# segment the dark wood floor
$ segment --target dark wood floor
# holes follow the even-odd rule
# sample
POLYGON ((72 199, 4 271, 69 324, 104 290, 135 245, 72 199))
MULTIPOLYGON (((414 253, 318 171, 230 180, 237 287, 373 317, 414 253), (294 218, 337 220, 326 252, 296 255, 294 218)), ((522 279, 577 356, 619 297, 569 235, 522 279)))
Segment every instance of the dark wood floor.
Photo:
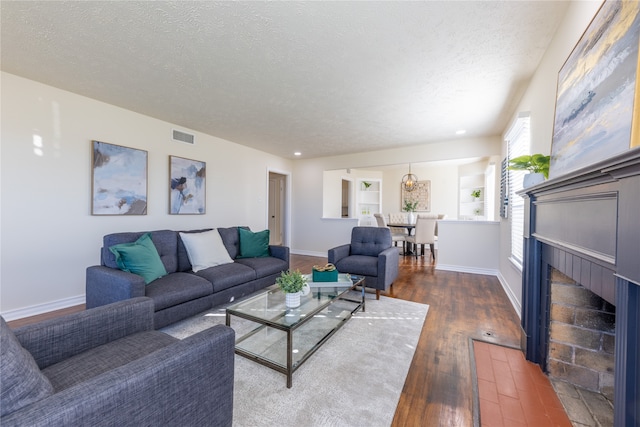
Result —
MULTIPOLYGON (((382 295, 426 304, 430 307, 394 418, 392 426, 452 426, 461 427, 473 425, 473 394, 469 339, 474 338, 510 346, 519 346, 520 340, 519 320, 495 276, 490 276, 441 271, 437 271, 426 255, 417 259, 413 257, 400 257, 400 273, 390 292, 382 295)), ((326 258, 291 255, 291 267, 308 273, 313 265, 326 263, 326 258)), ((13 327, 84 309, 83 305, 8 323, 13 327)))
MULTIPOLYGON (((437 271, 427 256, 418 258, 401 256, 399 277, 394 283, 390 293, 383 295, 426 304, 430 307, 394 418, 392 426, 453 426, 458 427, 473 426, 473 393, 470 352, 470 338, 516 347, 520 345, 520 321, 496 277, 455 272, 437 271)), ((327 259, 299 256, 292 256, 291 266, 308 272, 312 265, 325 263, 327 259)))

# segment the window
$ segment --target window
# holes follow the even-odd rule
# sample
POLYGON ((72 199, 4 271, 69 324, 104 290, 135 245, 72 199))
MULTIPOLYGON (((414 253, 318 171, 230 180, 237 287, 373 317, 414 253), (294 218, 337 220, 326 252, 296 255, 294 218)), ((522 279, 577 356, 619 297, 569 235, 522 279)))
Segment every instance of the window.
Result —
MULTIPOLYGON (((521 268, 522 267, 523 253, 524 215, 524 199, 516 193, 522 189, 522 180, 527 171, 515 171, 509 170, 508 180, 509 194, 509 211, 508 215, 511 223, 511 258, 513 262, 521 268)), ((508 147, 508 158, 512 159, 516 157, 530 153, 530 118, 528 113, 524 114, 520 114, 506 136, 508 147)))

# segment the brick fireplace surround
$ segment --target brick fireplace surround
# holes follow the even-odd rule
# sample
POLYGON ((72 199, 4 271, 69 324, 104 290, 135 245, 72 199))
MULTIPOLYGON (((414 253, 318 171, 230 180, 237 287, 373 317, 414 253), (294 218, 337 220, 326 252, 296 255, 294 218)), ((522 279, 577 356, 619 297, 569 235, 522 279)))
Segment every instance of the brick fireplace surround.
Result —
MULTIPOLYGON (((614 426, 640 426, 640 146, 612 158, 524 190, 521 194, 525 199, 525 223, 522 310, 523 346, 527 359, 540 365, 544 371, 553 375, 554 370, 564 374, 576 367, 561 364, 568 355, 564 352, 571 351, 571 360, 575 361, 576 349, 570 350, 555 338, 550 341, 550 332, 570 328, 556 324, 558 315, 566 315, 567 307, 552 307, 551 300, 552 288, 557 288, 557 282, 550 277, 557 271, 571 280, 570 287, 580 285, 604 300, 602 311, 609 311, 615 338, 605 329, 599 346, 613 346, 614 365, 612 375, 607 376, 607 367, 597 377, 603 388, 602 393, 610 396, 613 388, 614 426)), ((604 363, 608 356, 595 356, 582 350, 593 344, 587 342, 574 345, 583 356, 593 358, 585 364, 604 363)), ((577 381, 588 381, 590 386, 597 380, 581 370, 583 377, 577 381)), ((584 306, 573 309, 582 312, 584 306)))

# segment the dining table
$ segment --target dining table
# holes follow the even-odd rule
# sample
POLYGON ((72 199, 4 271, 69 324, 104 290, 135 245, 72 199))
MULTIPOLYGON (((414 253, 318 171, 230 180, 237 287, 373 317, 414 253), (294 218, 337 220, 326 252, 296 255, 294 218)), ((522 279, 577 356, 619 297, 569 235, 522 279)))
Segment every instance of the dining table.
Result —
POLYGON ((406 228, 410 236, 411 232, 415 227, 416 226, 415 223, 411 224, 412 223, 388 223, 387 226, 391 228, 391 227, 400 228, 406 228))
MULTIPOLYGON (((386 225, 390 228, 404 228, 408 231, 408 235, 411 235, 413 229, 415 229, 415 223, 389 223, 386 225)), ((413 255, 413 249, 409 242, 406 242, 406 246, 407 250, 406 251, 403 255, 413 255)))

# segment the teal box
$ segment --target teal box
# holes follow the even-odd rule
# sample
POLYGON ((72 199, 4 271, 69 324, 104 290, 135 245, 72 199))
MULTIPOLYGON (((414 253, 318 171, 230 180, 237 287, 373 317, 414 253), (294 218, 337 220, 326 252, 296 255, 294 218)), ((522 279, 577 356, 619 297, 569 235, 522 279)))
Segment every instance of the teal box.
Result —
POLYGON ((312 271, 312 282, 337 282, 338 278, 338 270, 336 269, 332 271, 316 271, 314 268, 312 271))

